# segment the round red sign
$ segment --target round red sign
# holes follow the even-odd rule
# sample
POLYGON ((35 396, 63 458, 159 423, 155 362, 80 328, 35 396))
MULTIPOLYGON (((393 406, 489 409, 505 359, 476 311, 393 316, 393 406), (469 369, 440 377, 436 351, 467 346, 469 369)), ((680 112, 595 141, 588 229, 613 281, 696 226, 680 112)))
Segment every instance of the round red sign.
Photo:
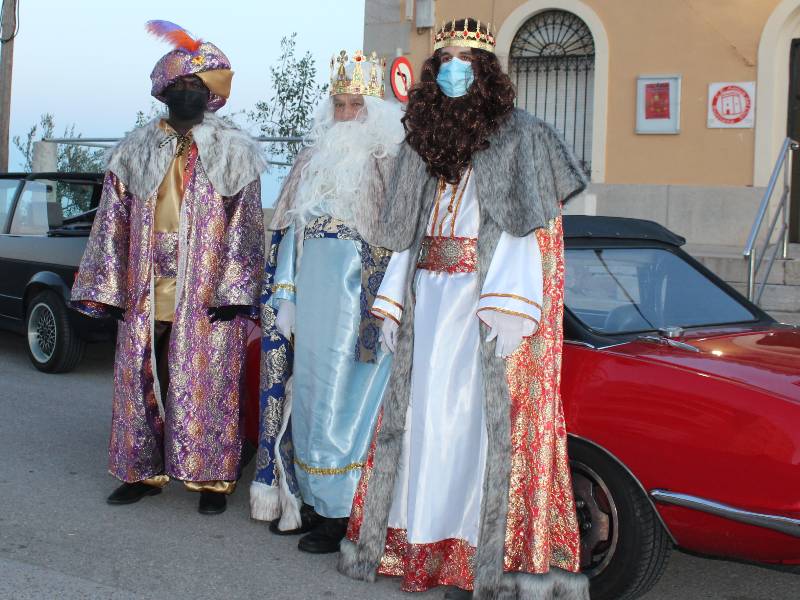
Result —
POLYGON ((741 122, 749 116, 752 105, 752 99, 747 91, 741 87, 736 85, 728 85, 719 89, 712 100, 712 111, 715 118, 724 124, 733 125, 741 122))
POLYGON ((414 82, 413 77, 413 70, 408 59, 404 57, 398 57, 393 62, 390 71, 390 77, 391 85, 394 95, 400 102, 408 102, 408 92, 414 82))

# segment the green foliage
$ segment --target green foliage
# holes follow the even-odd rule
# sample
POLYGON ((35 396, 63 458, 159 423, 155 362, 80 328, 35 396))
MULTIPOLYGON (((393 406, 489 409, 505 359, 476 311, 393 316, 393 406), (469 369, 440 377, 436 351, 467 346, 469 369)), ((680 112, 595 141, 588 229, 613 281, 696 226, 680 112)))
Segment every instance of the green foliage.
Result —
MULTIPOLYGON (((73 145, 59 144, 57 154, 57 170, 61 172, 102 172, 104 168, 104 158, 102 149, 94 149, 73 145)), ((33 168, 33 145, 35 141, 54 137, 55 125, 55 120, 52 114, 46 113, 41 116, 39 123, 32 126, 23 140, 20 136, 14 136, 13 143, 23 156, 23 171, 30 172, 33 168)), ((63 138, 81 138, 82 134, 76 133, 74 123, 64 129, 63 138)))
POLYGON ((154 119, 160 116, 164 116, 166 113, 166 108, 161 102, 151 101, 148 111, 137 111, 134 124, 134 128, 142 127, 154 119))
MULTIPOLYGON (((316 84, 317 69, 313 56, 307 51, 299 60, 296 55, 296 32, 281 39, 281 53, 277 63, 270 68, 271 84, 273 95, 269 100, 256 102, 255 110, 248 112, 249 120, 257 125, 264 136, 286 137, 296 137, 305 135, 310 129, 314 108, 327 91, 328 86, 316 84)), ((273 143, 270 147, 270 154, 277 157, 282 157, 291 162, 301 148, 301 143, 273 143)))

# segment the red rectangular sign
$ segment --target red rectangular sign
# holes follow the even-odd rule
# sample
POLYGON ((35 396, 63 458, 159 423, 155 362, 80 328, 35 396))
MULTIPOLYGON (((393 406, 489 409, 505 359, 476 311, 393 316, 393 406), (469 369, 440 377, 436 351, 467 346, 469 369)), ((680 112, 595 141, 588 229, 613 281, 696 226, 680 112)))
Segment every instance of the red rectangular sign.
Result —
POLYGON ((645 84, 645 117, 647 120, 654 119, 670 119, 670 87, 668 82, 660 82, 658 83, 651 83, 645 84))

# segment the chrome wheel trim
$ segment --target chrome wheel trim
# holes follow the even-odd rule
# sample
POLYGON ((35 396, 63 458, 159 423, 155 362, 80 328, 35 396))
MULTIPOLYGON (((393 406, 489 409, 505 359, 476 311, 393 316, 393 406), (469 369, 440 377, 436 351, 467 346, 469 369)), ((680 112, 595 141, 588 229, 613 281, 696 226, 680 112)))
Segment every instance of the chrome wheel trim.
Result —
POLYGON ((590 578, 597 576, 607 568, 615 554, 619 537, 619 522, 616 504, 605 481, 593 470, 583 463, 572 460, 571 465, 574 492, 580 532, 581 556, 581 571, 590 578))
POLYGON ((51 359, 55 352, 57 339, 57 332, 55 315, 48 304, 42 302, 35 305, 31 311, 28 321, 27 332, 28 342, 30 350, 35 360, 41 364, 47 363, 51 359))

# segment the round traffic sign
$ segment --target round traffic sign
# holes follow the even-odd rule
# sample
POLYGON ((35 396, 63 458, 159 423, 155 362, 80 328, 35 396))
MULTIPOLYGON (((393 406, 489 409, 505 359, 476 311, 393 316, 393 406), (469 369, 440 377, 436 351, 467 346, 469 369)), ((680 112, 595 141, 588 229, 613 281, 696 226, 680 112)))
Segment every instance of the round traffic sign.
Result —
POLYGON ((397 57, 391 65, 390 74, 391 87, 395 96, 400 102, 408 102, 408 92, 414 82, 413 77, 413 71, 410 61, 405 57, 397 57))

